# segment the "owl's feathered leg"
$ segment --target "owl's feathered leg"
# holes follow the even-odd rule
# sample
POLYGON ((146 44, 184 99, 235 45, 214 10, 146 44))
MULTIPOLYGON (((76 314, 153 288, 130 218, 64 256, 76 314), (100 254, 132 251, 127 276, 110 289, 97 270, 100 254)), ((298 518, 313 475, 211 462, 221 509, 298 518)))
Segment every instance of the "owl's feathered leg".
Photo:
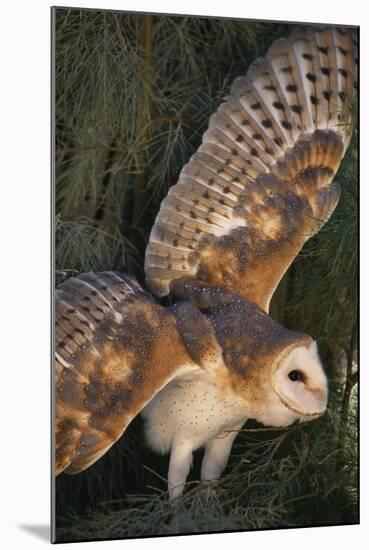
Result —
POLYGON ((233 442, 243 424, 238 426, 238 427, 231 431, 226 432, 209 441, 206 446, 205 453, 202 463, 201 470, 201 481, 207 483, 215 481, 219 479, 227 464, 233 442))
POLYGON ((192 460, 193 446, 189 442, 181 441, 181 442, 173 444, 170 457, 168 476, 168 481, 169 499, 172 501, 183 494, 186 480, 192 464, 192 460))

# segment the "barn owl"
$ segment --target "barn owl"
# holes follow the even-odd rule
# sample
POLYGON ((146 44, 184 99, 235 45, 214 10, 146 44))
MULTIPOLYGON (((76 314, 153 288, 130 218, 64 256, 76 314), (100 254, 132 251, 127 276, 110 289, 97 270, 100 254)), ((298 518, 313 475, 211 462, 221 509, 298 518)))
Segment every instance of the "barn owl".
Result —
POLYGON ((275 427, 311 420, 323 414, 328 399, 327 381, 314 340, 307 335, 281 327, 268 314, 270 300, 281 278, 306 241, 328 220, 339 199, 339 186, 333 180, 348 145, 352 130, 352 104, 356 82, 356 33, 353 29, 329 27, 297 28, 289 38, 276 40, 263 58, 255 60, 246 75, 236 79, 227 98, 211 118, 200 147, 183 168, 178 180, 162 203, 150 235, 145 258, 146 284, 152 295, 132 277, 118 272, 84 273, 61 284, 56 292, 56 432, 55 459, 56 473, 76 474, 92 465, 122 436, 128 424, 140 413, 144 416, 146 439, 155 452, 170 453, 168 480, 169 495, 172 500, 182 495, 195 449, 205 448, 201 471, 202 482, 217 481, 226 465, 235 436, 248 418, 275 427), (164 307, 153 297, 171 296, 171 307, 164 307))

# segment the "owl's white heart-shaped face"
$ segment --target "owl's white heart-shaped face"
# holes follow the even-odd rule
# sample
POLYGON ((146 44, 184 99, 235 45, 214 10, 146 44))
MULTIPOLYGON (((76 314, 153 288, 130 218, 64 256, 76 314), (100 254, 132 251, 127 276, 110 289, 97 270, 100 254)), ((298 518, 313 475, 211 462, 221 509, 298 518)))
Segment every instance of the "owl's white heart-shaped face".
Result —
POLYGON ((272 386, 280 401, 291 413, 295 413, 297 420, 303 421, 312 419, 319 416, 324 413, 327 404, 328 394, 328 390, 327 379, 322 366, 318 353, 316 342, 314 342, 308 347, 303 346, 295 348, 291 351, 279 362, 274 371, 272 377, 272 386))

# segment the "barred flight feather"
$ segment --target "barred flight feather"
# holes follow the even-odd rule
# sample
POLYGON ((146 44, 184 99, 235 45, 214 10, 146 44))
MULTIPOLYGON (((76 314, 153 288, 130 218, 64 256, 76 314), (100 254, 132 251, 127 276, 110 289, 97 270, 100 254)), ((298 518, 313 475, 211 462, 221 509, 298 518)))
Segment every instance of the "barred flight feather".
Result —
POLYGON ((356 30, 347 28, 323 27, 297 27, 289 39, 279 39, 271 46, 264 59, 257 59, 250 67, 246 75, 236 79, 232 86, 230 95, 211 118, 201 146, 182 170, 177 184, 171 188, 161 207, 152 231, 146 253, 145 266, 147 286, 158 296, 174 293, 177 280, 197 279, 211 285, 223 286, 255 302, 268 311, 270 298, 284 273, 307 239, 317 231, 333 211, 339 197, 339 187, 332 182, 351 137, 352 127, 352 106, 356 84, 356 30))
POLYGON ((119 273, 104 272, 100 273, 84 273, 61 284, 56 292, 56 411, 56 474, 63 472, 74 474, 86 469, 103 455, 123 433, 130 422, 156 394, 164 386, 191 361, 176 327, 176 320, 170 312, 161 306, 132 278, 119 273), (174 351, 174 358, 166 353, 169 348, 174 351))

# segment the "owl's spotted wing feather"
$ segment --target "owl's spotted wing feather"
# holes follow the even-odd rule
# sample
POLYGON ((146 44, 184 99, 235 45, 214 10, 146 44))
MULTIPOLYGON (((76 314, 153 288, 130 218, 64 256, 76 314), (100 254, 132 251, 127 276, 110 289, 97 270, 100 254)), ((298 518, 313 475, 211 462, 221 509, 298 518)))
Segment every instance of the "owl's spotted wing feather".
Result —
POLYGON ((147 284, 154 293, 160 296, 175 292, 179 280, 196 279, 212 285, 221 285, 248 298, 267 311, 271 296, 284 273, 307 239, 317 232, 329 217, 336 205, 339 197, 339 187, 332 182, 349 142, 352 130, 352 101, 356 84, 356 32, 350 28, 298 28, 289 39, 276 40, 264 59, 259 59, 252 64, 246 76, 236 79, 229 96, 212 117, 201 146, 181 172, 179 182, 171 188, 163 202, 150 236, 145 265, 147 284))
POLYGON ((56 473, 77 473, 87 468, 102 456, 122 434, 131 421, 163 386, 179 373, 183 373, 190 361, 177 330, 174 316, 160 305, 131 278, 116 272, 86 273, 66 281, 56 290, 56 473))

